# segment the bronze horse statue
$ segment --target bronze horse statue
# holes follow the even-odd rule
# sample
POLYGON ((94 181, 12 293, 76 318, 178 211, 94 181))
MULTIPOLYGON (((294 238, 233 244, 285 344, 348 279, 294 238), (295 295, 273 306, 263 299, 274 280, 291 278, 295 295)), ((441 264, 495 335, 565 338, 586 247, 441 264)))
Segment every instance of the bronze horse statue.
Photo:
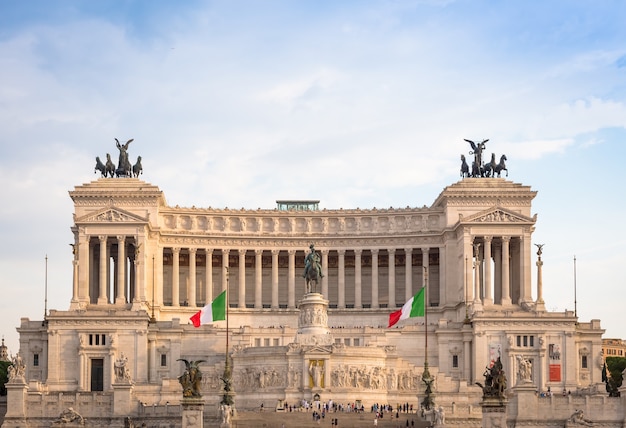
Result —
POLYGON ((316 267, 315 266, 311 266, 307 271, 305 275, 306 287, 306 293, 316 292, 317 287, 319 280, 318 271, 316 267), (312 289, 312 283, 314 283, 314 289, 312 289))
POLYGON ((466 159, 464 155, 462 153, 461 158, 461 165, 460 174, 462 178, 469 177, 470 175, 469 171, 469 167, 466 161, 466 159))
POLYGON ((494 172, 494 176, 496 173, 498 177, 500 177, 503 170, 506 171, 506 175, 508 178, 508 170, 506 167, 505 161, 508 160, 506 156, 506 155, 503 154, 500 159, 500 161, 495 167, 494 172))
POLYGON ((483 168, 485 177, 493 177, 495 173, 495 169, 497 165, 497 164, 495 160, 495 153, 492 153, 492 154, 490 162, 485 164, 483 168))

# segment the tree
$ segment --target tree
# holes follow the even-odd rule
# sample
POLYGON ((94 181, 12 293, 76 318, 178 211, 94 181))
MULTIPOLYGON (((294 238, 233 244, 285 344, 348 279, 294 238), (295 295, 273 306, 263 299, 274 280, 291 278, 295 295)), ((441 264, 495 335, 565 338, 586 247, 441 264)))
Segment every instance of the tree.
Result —
POLYGON ((8 368, 11 364, 11 362, 4 361, 0 361, 0 396, 4 396, 7 395, 7 391, 5 385, 8 381, 8 368))
POLYGON ((622 385, 622 373, 626 368, 626 357, 607 357, 605 361, 606 361, 606 368, 608 372, 607 377, 607 392, 612 396, 619 396, 618 388, 622 385))

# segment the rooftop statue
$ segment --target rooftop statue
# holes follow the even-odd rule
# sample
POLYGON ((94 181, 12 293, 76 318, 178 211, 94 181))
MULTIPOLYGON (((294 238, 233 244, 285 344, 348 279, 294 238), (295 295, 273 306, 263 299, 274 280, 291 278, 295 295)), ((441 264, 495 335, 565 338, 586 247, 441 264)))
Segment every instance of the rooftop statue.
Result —
POLYGON ((461 178, 470 177, 497 177, 501 177, 502 171, 506 171, 506 175, 508 178, 508 170, 505 163, 508 159, 504 153, 500 158, 499 163, 496 163, 496 157, 495 153, 492 153, 491 159, 486 165, 483 161, 482 153, 486 148, 486 143, 490 139, 486 139, 478 143, 467 139, 463 139, 470 144, 472 149, 469 154, 474 156, 474 160, 469 167, 464 155, 461 155, 461 178))
POLYGON ((115 137, 116 145, 119 151, 118 165, 117 166, 112 162, 110 153, 106 153, 106 163, 102 162, 99 156, 96 156, 96 164, 94 169, 94 173, 100 172, 102 178, 111 177, 121 177, 125 178, 130 177, 137 177, 144 172, 141 162, 142 158, 138 155, 137 162, 133 165, 130 164, 128 150, 130 143, 134 141, 134 139, 129 139, 126 143, 122 144, 115 137))

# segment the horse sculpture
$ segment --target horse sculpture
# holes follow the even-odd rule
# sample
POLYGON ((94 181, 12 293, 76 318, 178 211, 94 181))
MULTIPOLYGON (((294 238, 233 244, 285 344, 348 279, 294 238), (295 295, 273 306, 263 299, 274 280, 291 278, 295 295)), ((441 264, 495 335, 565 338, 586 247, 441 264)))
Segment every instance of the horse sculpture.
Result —
POLYGON ((106 174, 110 175, 111 178, 114 177, 115 171, 115 164, 112 163, 111 157, 109 153, 106 154, 107 159, 106 166, 105 164, 106 170, 106 174))
POLYGON ((102 177, 106 177, 106 166, 103 164, 98 156, 96 156, 96 165, 94 170, 94 174, 98 171, 100 171, 102 177))
POLYGON ((312 266, 312 267, 308 269, 305 275, 306 285, 306 292, 308 293, 315 292, 318 284, 319 279, 317 270, 316 268, 312 266), (314 283, 315 289, 312 289, 312 283, 314 283))
POLYGON ((487 177, 492 177, 495 173, 495 169, 497 165, 496 161, 495 160, 495 153, 492 153, 491 160, 490 162, 484 165, 484 176, 487 177))
POLYGON ((313 243, 310 246, 310 251, 307 255, 305 259, 305 269, 303 275, 306 281, 306 292, 307 294, 312 292, 312 288, 311 284, 314 283, 316 288, 318 284, 319 279, 323 277, 321 270, 321 261, 319 253, 315 249, 313 243))
POLYGON ((470 176, 469 171, 469 167, 467 163, 464 155, 461 155, 461 165, 460 174, 462 178, 468 177, 470 176))
POLYGON ((495 166, 494 171, 494 176, 496 173, 498 177, 500 177, 503 170, 506 171, 506 175, 508 178, 508 170, 506 167, 505 161, 508 160, 506 156, 506 155, 503 154, 500 159, 500 162, 495 166))
POLYGON ((141 156, 138 156, 136 164, 132 166, 132 173, 133 177, 137 177, 144 172, 141 164, 141 160, 142 160, 141 156))

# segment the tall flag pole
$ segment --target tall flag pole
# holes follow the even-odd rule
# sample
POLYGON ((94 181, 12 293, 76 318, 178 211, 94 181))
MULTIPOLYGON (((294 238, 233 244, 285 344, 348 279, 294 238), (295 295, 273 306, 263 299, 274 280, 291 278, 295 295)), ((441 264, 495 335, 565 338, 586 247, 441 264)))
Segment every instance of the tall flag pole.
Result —
POLYGON ((428 296, 428 286, 427 288, 428 280, 428 268, 423 265, 423 274, 424 306, 424 321, 425 343, 425 351, 424 370, 422 374, 422 380, 426 386, 424 399, 421 404, 425 410, 431 410, 434 405, 432 390, 432 385, 434 381, 429 371, 428 360, 428 323, 427 310, 429 301, 428 296))
POLYGON ((229 272, 229 268, 225 266, 226 284, 225 296, 226 304, 225 316, 226 324, 226 334, 225 365, 224 373, 222 378, 224 391, 220 405, 225 406, 223 411, 230 412, 230 408, 234 403, 232 387, 232 370, 230 362, 229 349, 229 272))
POLYGON ((48 257, 46 253, 45 260, 45 286, 44 307, 44 322, 46 321, 47 317, 47 312, 48 282, 48 257))
POLYGON ((577 318, 577 292, 576 273, 576 257, 575 254, 573 259, 574 265, 574 308, 575 318, 577 318))

